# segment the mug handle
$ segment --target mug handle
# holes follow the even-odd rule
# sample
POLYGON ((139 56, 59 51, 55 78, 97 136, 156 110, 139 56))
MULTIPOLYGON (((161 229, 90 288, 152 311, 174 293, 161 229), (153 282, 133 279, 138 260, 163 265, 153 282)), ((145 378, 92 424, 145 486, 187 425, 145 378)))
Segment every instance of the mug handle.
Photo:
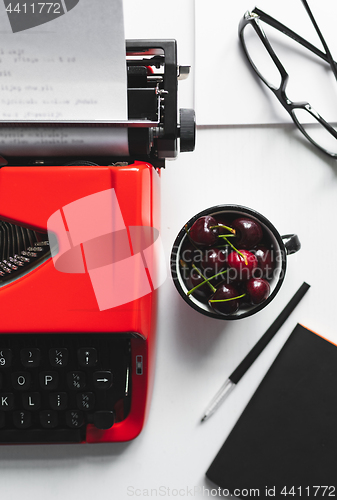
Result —
POLYGON ((289 235, 285 235, 281 236, 282 239, 285 246, 287 255, 289 255, 297 252, 301 248, 301 244, 297 235, 295 234, 287 234, 289 235))

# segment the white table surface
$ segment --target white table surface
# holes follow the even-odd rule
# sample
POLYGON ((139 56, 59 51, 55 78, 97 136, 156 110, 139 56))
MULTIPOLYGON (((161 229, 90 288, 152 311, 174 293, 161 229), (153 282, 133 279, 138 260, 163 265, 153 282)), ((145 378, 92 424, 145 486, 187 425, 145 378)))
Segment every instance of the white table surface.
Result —
POLYGON ((207 207, 224 203, 242 204, 257 210, 269 218, 281 234, 296 232, 303 244, 300 252, 289 257, 285 281, 275 300, 256 316, 234 322, 211 319, 196 312, 181 299, 169 276, 160 289, 156 375, 150 414, 144 430, 134 441, 128 443, 77 445, 1 446, 0 451, 0 493, 2 499, 15 500, 21 498, 39 500, 73 499, 124 500, 134 497, 209 498, 206 491, 216 487, 204 477, 207 469, 282 346, 298 321, 336 343, 336 259, 337 235, 334 217, 337 212, 337 164, 300 139, 291 125, 198 127, 196 152, 180 154, 177 160, 168 162, 162 173, 162 237, 165 249, 168 272, 171 247, 180 228, 191 216, 207 207), (218 411, 205 423, 199 424, 204 409, 214 394, 279 313, 304 280, 312 286, 303 300, 218 411))

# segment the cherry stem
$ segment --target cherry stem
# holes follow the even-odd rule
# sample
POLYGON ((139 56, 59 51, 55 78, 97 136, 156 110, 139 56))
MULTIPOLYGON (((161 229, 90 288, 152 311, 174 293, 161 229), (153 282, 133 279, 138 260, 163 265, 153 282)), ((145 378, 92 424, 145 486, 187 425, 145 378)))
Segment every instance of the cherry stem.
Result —
POLYGON ((206 279, 187 292, 187 296, 188 296, 194 292, 197 289, 206 283, 220 275, 224 274, 228 271, 227 269, 223 271, 218 273, 211 277, 206 279))
POLYGON ((187 267, 188 267, 187 263, 182 259, 180 259, 180 262, 179 260, 181 266, 186 268, 187 267))
POLYGON ((213 293, 215 293, 216 289, 207 279, 195 265, 193 262, 192 266, 197 272, 204 280, 208 284, 211 289, 212 289, 213 293))
POLYGON ((217 228, 224 228, 231 232, 234 236, 236 233, 235 229, 232 228, 228 226, 222 225, 216 225, 214 226, 210 226, 210 229, 217 228))
POLYGON ((238 299, 242 298, 246 296, 245 292, 244 294, 243 294, 239 296, 234 297, 226 299, 213 300, 211 299, 208 301, 211 303, 224 302, 238 299))
POLYGON ((228 240, 226 236, 222 235, 220 235, 218 236, 224 238, 227 243, 232 247, 234 251, 238 253, 244 260, 245 265, 247 266, 248 264, 247 257, 243 254, 228 240))
MULTIPOLYGON (((215 248, 228 248, 229 245, 227 244, 229 243, 225 244, 220 244, 219 246, 218 242, 215 246, 215 248)), ((231 234, 229 235, 221 235, 221 236, 226 238, 230 237, 234 237, 236 236, 231 234)))

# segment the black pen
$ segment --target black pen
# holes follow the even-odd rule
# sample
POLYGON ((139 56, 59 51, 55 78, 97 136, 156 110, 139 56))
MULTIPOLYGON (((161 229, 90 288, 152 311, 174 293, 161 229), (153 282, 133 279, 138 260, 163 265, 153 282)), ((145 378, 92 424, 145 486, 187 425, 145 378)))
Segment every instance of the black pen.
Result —
POLYGON ((225 382, 214 397, 210 404, 206 410, 201 422, 204 421, 212 415, 236 385, 252 364, 274 336, 311 286, 304 282, 283 310, 272 324, 234 371, 225 382))

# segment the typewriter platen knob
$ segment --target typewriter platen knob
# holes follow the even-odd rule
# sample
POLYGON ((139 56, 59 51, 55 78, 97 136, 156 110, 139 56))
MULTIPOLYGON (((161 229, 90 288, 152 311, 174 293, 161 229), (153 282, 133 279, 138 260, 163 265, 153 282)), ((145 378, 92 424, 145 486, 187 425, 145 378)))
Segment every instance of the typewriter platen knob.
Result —
POLYGON ((189 152, 194 151, 195 147, 196 124, 195 119, 195 113, 193 109, 182 108, 178 111, 180 111, 180 126, 179 130, 180 142, 180 152, 189 152))

